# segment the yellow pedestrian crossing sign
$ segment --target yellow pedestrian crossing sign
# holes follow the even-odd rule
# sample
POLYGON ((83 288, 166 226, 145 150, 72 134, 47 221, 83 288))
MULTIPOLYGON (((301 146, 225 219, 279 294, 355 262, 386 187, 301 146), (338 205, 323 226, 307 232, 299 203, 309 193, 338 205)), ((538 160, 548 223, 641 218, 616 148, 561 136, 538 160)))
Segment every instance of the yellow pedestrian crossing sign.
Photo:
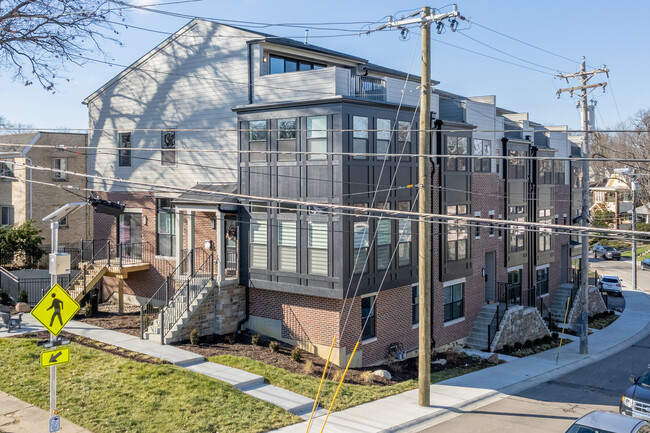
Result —
POLYGON ((42 367, 47 367, 61 364, 66 363, 70 361, 70 348, 61 348, 55 350, 43 352, 41 354, 41 363, 42 367))
POLYGON ((32 310, 31 315, 39 321, 48 331, 57 336, 70 319, 75 315, 80 308, 80 306, 60 285, 55 284, 32 310))

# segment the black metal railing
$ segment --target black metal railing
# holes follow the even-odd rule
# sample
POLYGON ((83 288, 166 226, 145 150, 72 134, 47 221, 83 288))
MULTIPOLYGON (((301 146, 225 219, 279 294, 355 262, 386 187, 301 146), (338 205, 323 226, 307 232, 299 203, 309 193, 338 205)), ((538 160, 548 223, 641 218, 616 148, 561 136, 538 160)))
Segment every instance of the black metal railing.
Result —
POLYGON ((531 287, 527 289, 525 289, 522 293, 522 305, 529 307, 536 307, 538 295, 536 287, 531 287))
POLYGON ((164 337, 190 308, 191 304, 204 289, 208 283, 214 279, 214 266, 213 253, 211 253, 201 261, 192 274, 172 297, 167 305, 160 310, 160 318, 161 342, 164 345, 164 337))
POLYGON ((542 318, 542 319, 546 321, 549 328, 549 329, 553 330, 554 329, 554 325, 551 312, 549 308, 546 305, 543 298, 539 298, 538 308, 539 312, 542 318))
POLYGON ((115 245, 113 250, 119 267, 143 263, 152 263, 155 256, 155 252, 152 244, 148 242, 141 242, 139 243, 122 243, 115 245))
POLYGON ((500 282, 496 282, 495 289, 496 300, 497 302, 505 304, 506 309, 513 305, 521 305, 522 299, 522 291, 521 284, 511 284, 500 282))
POLYGON ((12 299, 16 302, 18 301, 18 297, 20 290, 20 280, 15 275, 5 268, 0 266, 0 289, 6 291, 12 299))
POLYGON ((356 75, 351 75, 351 93, 353 93, 355 97, 379 101, 386 101, 386 85, 384 80, 380 78, 356 75))
POLYGON ((488 336, 487 347, 488 352, 494 339, 500 327, 503 317, 505 314, 507 307, 498 304, 494 315, 488 327, 487 338, 488 336))
MULTIPOLYGON (((25 291, 27 294, 27 305, 34 306, 41 300, 44 295, 51 287, 51 277, 37 277, 35 278, 20 278, 19 291, 25 291)), ((70 279, 70 275, 57 275, 57 282, 60 286, 65 287, 69 284, 70 279)))

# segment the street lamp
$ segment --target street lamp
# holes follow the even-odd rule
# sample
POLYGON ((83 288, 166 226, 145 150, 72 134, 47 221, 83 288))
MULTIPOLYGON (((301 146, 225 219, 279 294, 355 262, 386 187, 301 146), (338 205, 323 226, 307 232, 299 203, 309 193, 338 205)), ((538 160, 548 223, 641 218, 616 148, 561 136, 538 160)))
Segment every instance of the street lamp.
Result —
POLYGON ((638 182, 636 176, 636 168, 622 168, 614 169, 614 172, 622 175, 631 177, 632 212, 632 237, 633 279, 632 284, 634 290, 637 290, 637 264, 636 231, 636 192, 638 189, 638 182))

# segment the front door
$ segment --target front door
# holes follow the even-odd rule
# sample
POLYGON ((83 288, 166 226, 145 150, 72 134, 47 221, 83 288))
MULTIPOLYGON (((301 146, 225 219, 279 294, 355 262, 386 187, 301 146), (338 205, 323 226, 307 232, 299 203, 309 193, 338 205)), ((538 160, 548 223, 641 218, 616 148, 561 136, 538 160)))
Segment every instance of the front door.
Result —
POLYGON ((485 289, 485 299, 486 303, 496 300, 495 293, 495 284, 496 262, 496 252, 486 252, 485 255, 485 265, 484 269, 485 289))
POLYGON ((120 215, 119 234, 119 243, 122 244, 121 249, 121 253, 123 257, 137 258, 141 258, 142 252, 142 215, 138 213, 125 213, 120 215))
POLYGON ((226 277, 233 277, 237 276, 238 262, 238 236, 237 215, 224 215, 225 229, 225 255, 224 268, 226 277))

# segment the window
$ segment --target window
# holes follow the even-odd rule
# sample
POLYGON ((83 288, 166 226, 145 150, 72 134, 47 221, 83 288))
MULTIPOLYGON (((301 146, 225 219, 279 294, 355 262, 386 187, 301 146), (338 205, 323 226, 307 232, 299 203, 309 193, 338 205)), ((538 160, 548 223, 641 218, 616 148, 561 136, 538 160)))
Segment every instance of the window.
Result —
POLYGON ((280 213, 291 213, 295 214, 297 211, 297 205, 295 204, 285 203, 281 203, 278 205, 277 212, 280 213))
MULTIPOLYGON (((509 251, 512 253, 520 252, 524 250, 525 246, 525 228, 520 225, 510 225, 510 236, 509 251)), ((509 219, 513 221, 517 221, 521 222, 525 221, 525 206, 509 206, 509 219)))
MULTIPOLYGON (((475 238, 480 238, 480 231, 481 223, 477 222, 475 223, 474 224, 474 230, 475 238)), ((479 211, 477 212, 475 212, 475 217, 481 217, 481 212, 479 211)))
POLYGON ((297 122, 295 118, 286 118, 284 119, 278 119, 277 123, 278 133, 278 137, 277 144, 279 153, 278 154, 278 161, 296 161, 297 141, 297 122), (280 153, 282 152, 289 152, 287 153, 280 153))
POLYGON ((355 274, 362 273, 366 265, 369 244, 368 227, 368 221, 357 221, 353 223, 354 231, 354 253, 353 257, 354 263, 354 268, 353 273, 355 274))
MULTIPOLYGON (((447 261, 451 261, 464 260, 468 258, 468 231, 467 224, 456 220, 449 220, 447 224, 447 261)), ((454 205, 452 206, 447 206, 447 215, 467 215, 467 205, 454 205)))
POLYGON ((251 201, 250 204, 250 212, 261 213, 267 213, 268 206, 267 202, 261 201, 251 201))
POLYGON ((1 219, 0 224, 4 226, 5 225, 13 225, 14 223, 14 208, 11 206, 2 206, 1 209, 1 219))
POLYGON ((543 269, 539 269, 536 271, 537 283, 537 294, 538 296, 550 293, 549 292, 548 279, 548 267, 543 269))
POLYGON ((279 221, 278 226, 278 270, 288 272, 296 272, 297 266, 297 242, 296 221, 279 221))
MULTIPOLYGON (((494 223, 491 222, 489 225, 488 229, 488 233, 489 237, 493 237, 494 235, 494 223)), ((494 220, 494 213, 492 212, 493 213, 489 213, 489 218, 490 220, 494 220)))
POLYGON ((391 124, 390 120, 386 119, 376 119, 377 125, 377 148, 376 152, 378 156, 377 155, 377 160, 385 160, 389 158, 385 155, 389 152, 390 148, 391 132, 391 124))
POLYGON ((580 167, 576 166, 572 167, 572 188, 577 189, 581 189, 582 187, 582 168, 580 167))
POLYGON ((464 317, 464 298, 463 300, 464 282, 444 287, 444 321, 446 322, 464 317))
POLYGON ((552 178, 554 177, 552 161, 548 159, 538 159, 538 168, 539 184, 553 184, 554 179, 552 178))
POLYGON ((372 338, 376 336, 375 327, 375 300, 376 296, 369 296, 361 299, 362 321, 362 340, 366 340, 372 338))
POLYGON ((175 230, 175 214, 171 204, 171 199, 167 198, 161 198, 157 200, 157 251, 158 255, 167 256, 173 256, 175 253, 175 239, 176 235, 175 230))
POLYGON ((131 133, 130 132, 126 133, 118 133, 118 145, 119 149, 118 154, 118 166, 123 167, 131 167, 131 149, 132 145, 131 140, 131 133))
POLYGON ((362 154, 368 153, 368 117, 353 116, 353 138, 352 153, 359 154, 361 155, 354 155, 352 159, 367 159, 367 156, 362 154))
POLYGON ((416 284, 412 286, 412 325, 420 324, 419 323, 419 286, 420 285, 416 284))
POLYGON ((62 228, 66 228, 68 227, 68 223, 67 216, 59 220, 59 227, 62 228))
POLYGON ((54 180, 68 180, 68 175, 64 171, 68 170, 67 158, 53 158, 53 167, 55 171, 53 171, 53 176, 54 180), (56 171, 60 169, 62 171, 56 171))
MULTIPOLYGON (((539 228, 538 235, 538 252, 550 251, 552 247, 552 232, 551 228, 546 227, 544 228, 539 228)), ((540 223, 551 224, 552 221, 550 215, 551 209, 543 209, 539 211, 540 217, 545 217, 537 219, 540 223)))
POLYGON ((328 222, 319 222, 309 221, 308 234, 308 273, 314 275, 319 275, 328 276, 328 222))
POLYGON ((249 121, 249 148, 250 152, 249 157, 249 161, 254 162, 266 161, 267 159, 266 153, 264 153, 267 149, 267 122, 264 120, 260 121, 249 121))
POLYGON ((14 178, 15 176, 13 172, 11 167, 12 165, 11 163, 1 162, 0 163, 0 175, 3 179, 10 178, 14 178))
POLYGON ((556 184, 561 185, 565 184, 565 168, 566 162, 564 161, 555 160, 553 162, 555 181, 556 184))
POLYGON ((167 130, 161 132, 161 164, 164 166, 172 166, 176 165, 176 151, 175 130, 167 130))
MULTIPOLYGON (((398 252, 398 266, 407 266, 411 265, 411 253, 412 231, 412 222, 410 218, 403 218, 398 221, 399 227, 398 252)), ((407 201, 402 201, 398 203, 398 210, 407 212, 411 210, 411 203, 407 201)))
POLYGON ((270 59, 269 74, 275 74, 300 71, 325 68, 325 65, 315 63, 307 61, 274 55, 270 55, 270 59))
MULTIPOLYGON (((473 155, 491 157, 491 140, 473 139, 473 155)), ((491 172, 491 158, 486 158, 482 159, 474 159, 474 172, 491 172)))
POLYGON ((327 156, 326 154, 312 153, 315 152, 327 152, 327 117, 325 116, 307 117, 307 142, 308 160, 326 160, 327 156))
POLYGON ((511 150, 508 155, 514 159, 507 159, 508 175, 508 179, 525 179, 525 160, 519 158, 523 158, 526 154, 522 151, 517 151, 511 150))
POLYGON ((250 267, 257 269, 267 269, 268 264, 267 261, 267 244, 268 240, 267 233, 267 226, 266 222, 251 222, 250 227, 250 267))
MULTIPOLYGON (((402 154, 406 153, 410 153, 411 135, 411 123, 404 121, 399 121, 397 126, 398 132, 398 152, 402 154)), ((410 161, 410 157, 406 157, 401 159, 404 161, 410 161)))
POLYGON ((446 136, 446 151, 447 157, 445 166, 447 171, 467 171, 467 158, 459 158, 458 155, 468 155, 469 151, 468 142, 468 137, 462 137, 446 136))
POLYGON ((377 258, 377 270, 384 270, 388 268, 391 257, 391 225, 392 221, 389 219, 382 219, 377 221, 377 246, 376 250, 377 258))

